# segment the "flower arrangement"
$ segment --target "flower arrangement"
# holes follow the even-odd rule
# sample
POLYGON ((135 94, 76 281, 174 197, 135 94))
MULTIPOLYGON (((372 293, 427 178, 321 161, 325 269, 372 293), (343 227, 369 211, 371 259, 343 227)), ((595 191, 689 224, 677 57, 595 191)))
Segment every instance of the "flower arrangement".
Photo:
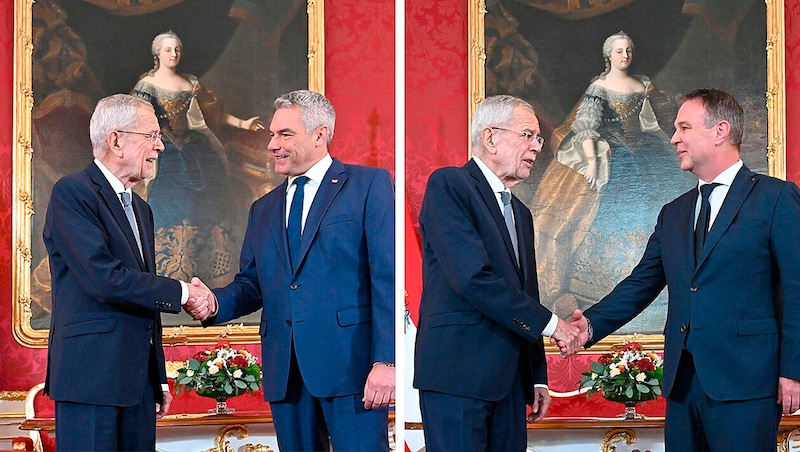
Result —
POLYGON ((176 393, 180 393, 181 389, 188 391, 194 389, 199 396, 218 398, 225 398, 240 395, 246 392, 252 394, 260 388, 262 383, 262 368, 257 362, 257 358, 244 349, 238 350, 232 349, 228 343, 219 343, 212 349, 199 352, 191 359, 186 362, 185 367, 178 369, 176 380, 176 393))
POLYGON ((663 360, 655 353, 651 351, 643 351, 641 344, 634 342, 629 342, 623 345, 612 346, 612 352, 602 355, 597 362, 592 362, 591 370, 582 373, 583 377, 580 382, 580 388, 589 388, 587 397, 597 392, 601 392, 606 399, 619 402, 643 401, 656 399, 661 393, 661 387, 663 379, 663 360))

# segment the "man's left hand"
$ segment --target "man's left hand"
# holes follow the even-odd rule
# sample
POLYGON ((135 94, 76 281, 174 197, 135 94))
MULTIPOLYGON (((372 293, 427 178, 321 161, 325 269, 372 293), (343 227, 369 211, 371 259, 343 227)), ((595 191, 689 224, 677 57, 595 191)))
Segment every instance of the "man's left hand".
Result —
POLYGON ((390 366, 385 363, 377 363, 372 368, 368 376, 364 389, 364 395, 362 399, 365 409, 373 409, 388 406, 395 396, 395 368, 390 366))
POLYGON ((159 419, 166 415, 168 413, 173 397, 169 391, 162 392, 163 396, 163 402, 160 404, 156 403, 156 418, 159 419))
POLYGON ((780 377, 779 380, 777 403, 782 406, 782 413, 785 415, 791 414, 800 409, 800 381, 785 377, 780 377))
POLYGON ((548 391, 548 388, 542 387, 536 387, 534 390, 534 400, 532 406, 532 412, 528 415, 527 420, 528 423, 534 423, 540 421, 546 414, 551 402, 551 398, 548 391))

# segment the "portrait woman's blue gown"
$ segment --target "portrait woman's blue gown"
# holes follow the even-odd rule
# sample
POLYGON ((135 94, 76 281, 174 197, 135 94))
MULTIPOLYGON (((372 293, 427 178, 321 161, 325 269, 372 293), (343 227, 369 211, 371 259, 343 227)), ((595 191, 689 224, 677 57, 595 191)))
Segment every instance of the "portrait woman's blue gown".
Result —
POLYGON ((160 124, 165 149, 159 157, 155 177, 146 182, 146 197, 153 211, 156 231, 156 261, 158 274, 184 280, 196 275, 209 285, 228 283, 237 268, 235 258, 242 234, 250 194, 229 177, 227 158, 223 147, 209 126, 220 124, 225 111, 214 94, 204 89, 196 77, 188 74, 182 74, 192 85, 194 90, 170 91, 140 80, 134 88, 133 95, 143 98, 153 105, 160 124))
MULTIPOLYGON (((538 191, 534 211, 537 216, 537 256, 543 280, 543 291, 559 309, 559 314, 571 315, 571 310, 597 302, 631 271, 640 258, 662 206, 692 187, 696 182, 691 175, 681 171, 677 155, 654 110, 651 96, 657 94, 647 77, 636 76, 645 86, 644 92, 622 93, 613 91, 594 84, 590 85, 574 113, 554 134, 557 145, 554 166, 561 167, 546 172, 538 191), (595 141, 597 173, 594 187, 590 187, 582 178, 589 163, 581 144, 588 139, 595 141), (539 245, 545 252, 539 254, 539 245)), ((664 122, 669 114, 663 112, 664 122)))

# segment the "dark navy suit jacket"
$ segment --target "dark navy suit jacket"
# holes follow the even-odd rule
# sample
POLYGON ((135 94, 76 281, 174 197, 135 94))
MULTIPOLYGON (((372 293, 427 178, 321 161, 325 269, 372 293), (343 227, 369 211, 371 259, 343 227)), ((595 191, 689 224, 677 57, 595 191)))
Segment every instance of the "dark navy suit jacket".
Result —
POLYGON ((414 386, 419 389, 491 401, 499 400, 509 394, 516 375, 520 374, 528 405, 532 402, 534 383, 547 383, 547 370, 541 333, 551 318, 552 313, 540 304, 533 243, 533 225, 531 213, 516 197, 512 197, 519 247, 521 266, 516 266, 512 243, 495 194, 477 164, 471 160, 464 166, 443 168, 431 173, 420 214, 423 255, 423 287, 415 352, 414 386))
POLYGON ((145 390, 153 390, 157 403, 162 400, 161 384, 166 382, 161 335, 160 312, 180 312, 181 287, 178 281, 155 275, 153 220, 151 210, 145 201, 134 193, 133 200, 143 248, 144 262, 140 256, 136 242, 118 195, 95 164, 91 164, 82 172, 64 177, 53 186, 42 236, 48 252, 52 283, 52 317, 49 340, 46 392, 56 401, 115 406, 131 406, 141 401, 145 390), (156 359, 151 361, 152 351, 156 359))
POLYGON ((328 397, 361 394, 373 362, 394 362, 394 190, 390 174, 383 169, 343 164, 334 158, 310 208, 302 235, 299 267, 293 272, 289 260, 286 229, 286 181, 252 205, 241 255, 240 270, 231 284, 224 288, 214 290, 219 306, 218 314, 210 322, 223 323, 263 308, 260 326, 264 372, 264 394, 267 401, 284 399, 288 382, 292 344, 306 385, 315 397, 328 397))
POLYGON ((663 207, 640 264, 606 297, 584 313, 594 328, 593 343, 614 331, 648 306, 666 284, 669 292, 668 315, 665 328, 664 395, 669 396, 674 383, 681 352, 689 338, 698 377, 709 398, 723 401, 776 397, 778 376, 800 379, 800 329, 797 324, 800 314, 800 241, 797 237, 800 226, 800 191, 795 184, 754 173, 744 166, 736 176, 707 237, 699 262, 695 267, 693 233, 697 189, 690 191, 663 207))

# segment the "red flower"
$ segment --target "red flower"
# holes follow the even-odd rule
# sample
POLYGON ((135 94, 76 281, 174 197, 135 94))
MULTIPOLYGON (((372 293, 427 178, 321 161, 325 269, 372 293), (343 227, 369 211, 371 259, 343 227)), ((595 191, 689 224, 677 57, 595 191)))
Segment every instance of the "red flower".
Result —
POLYGON ((613 359, 613 355, 611 354, 603 354, 598 360, 598 362, 603 365, 607 365, 611 363, 613 359))
POLYGON ((642 351, 642 345, 637 342, 630 342, 626 344, 625 345, 623 349, 625 351, 642 351))
POLYGON ((241 369, 249 367, 249 365, 247 361, 247 359, 242 356, 236 356, 228 360, 228 363, 237 367, 241 369))
POLYGON ((636 367, 640 370, 645 372, 650 371, 654 371, 655 369, 654 365, 650 359, 649 358, 645 358, 635 362, 634 365, 636 367))

